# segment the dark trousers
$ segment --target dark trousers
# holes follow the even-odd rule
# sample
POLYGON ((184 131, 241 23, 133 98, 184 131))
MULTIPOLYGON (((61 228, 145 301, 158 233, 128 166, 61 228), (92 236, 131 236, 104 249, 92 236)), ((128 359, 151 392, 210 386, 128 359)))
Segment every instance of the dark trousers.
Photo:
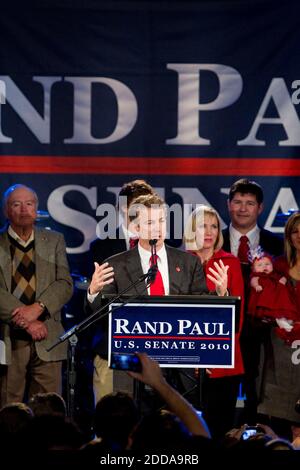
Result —
POLYGON ((226 432, 233 428, 235 424, 235 419, 236 403, 240 384, 242 376, 241 375, 218 378, 209 378, 209 376, 205 377, 202 389, 203 391, 203 416, 207 423, 212 436, 217 439, 222 438, 226 432))
POLYGON ((257 408, 258 404, 257 381, 259 374, 259 370, 261 358, 261 351, 264 344, 266 343, 270 333, 270 326, 266 323, 254 319, 248 315, 245 319, 240 339, 241 349, 243 358, 245 373, 242 380, 243 391, 245 394, 244 411, 242 421, 250 425, 255 425, 257 422, 257 408))

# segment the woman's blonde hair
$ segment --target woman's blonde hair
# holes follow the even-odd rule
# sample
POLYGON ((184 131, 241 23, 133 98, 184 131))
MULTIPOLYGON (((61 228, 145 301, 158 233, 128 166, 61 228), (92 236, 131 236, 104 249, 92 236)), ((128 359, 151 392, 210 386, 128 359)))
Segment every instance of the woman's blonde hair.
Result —
POLYGON ((214 208, 204 205, 198 205, 194 211, 190 215, 185 225, 183 241, 186 249, 190 251, 197 251, 202 248, 197 245, 196 234, 196 229, 200 224, 203 225, 204 221, 204 216, 207 215, 216 218, 218 227, 218 235, 215 244, 214 248, 214 252, 218 251, 223 245, 223 236, 221 230, 221 222, 220 217, 218 213, 214 208))
POLYGON ((285 226, 284 239, 284 247, 287 260, 290 267, 292 267, 296 264, 297 258, 297 253, 292 241, 292 234, 295 229, 300 223, 300 212, 296 212, 290 216, 285 226))

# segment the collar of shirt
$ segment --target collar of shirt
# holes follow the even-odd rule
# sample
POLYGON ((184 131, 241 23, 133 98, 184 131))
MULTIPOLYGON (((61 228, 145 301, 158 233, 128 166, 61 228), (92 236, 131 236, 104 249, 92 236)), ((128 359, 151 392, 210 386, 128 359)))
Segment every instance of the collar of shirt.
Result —
POLYGON ((257 248, 259 244, 260 233, 260 229, 257 225, 247 233, 243 234, 241 233, 237 230, 230 224, 229 231, 230 237, 230 241, 231 253, 237 256, 238 251, 239 247, 239 242, 240 238, 242 235, 246 235, 248 237, 249 241, 249 246, 251 250, 253 250, 257 248))
MULTIPOLYGON (((169 279, 168 260, 165 245, 157 251, 158 261, 158 268, 162 276, 165 291, 165 295, 169 295, 169 279)), ((145 275, 148 271, 150 266, 150 261, 151 251, 146 250, 138 243, 138 249, 142 267, 143 272, 145 275)), ((148 287, 148 294, 150 289, 148 287)))
POLYGON ((19 237, 19 235, 13 230, 11 226, 8 227, 8 232, 11 237, 18 242, 21 246, 26 247, 34 240, 34 229, 32 232, 28 240, 26 241, 25 241, 19 237))

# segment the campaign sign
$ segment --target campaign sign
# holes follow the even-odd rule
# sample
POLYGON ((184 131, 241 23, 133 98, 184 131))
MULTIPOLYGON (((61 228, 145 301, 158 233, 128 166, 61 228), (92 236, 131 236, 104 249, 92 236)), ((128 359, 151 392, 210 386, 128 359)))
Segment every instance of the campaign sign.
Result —
POLYGON ((234 368, 234 341, 236 304, 210 303, 167 303, 166 298, 164 303, 155 302, 151 303, 147 302, 128 303, 124 305, 116 303, 110 304, 109 323, 109 364, 111 353, 124 353, 145 352, 164 367, 234 368))

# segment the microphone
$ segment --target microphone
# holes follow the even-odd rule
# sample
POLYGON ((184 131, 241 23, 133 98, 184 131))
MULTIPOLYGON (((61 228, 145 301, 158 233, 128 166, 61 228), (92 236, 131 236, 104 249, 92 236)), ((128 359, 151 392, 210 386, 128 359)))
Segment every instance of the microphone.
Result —
POLYGON ((148 280, 149 278, 149 282, 153 283, 155 279, 158 268, 157 262, 156 247, 157 239, 151 239, 149 240, 149 244, 151 247, 151 266, 148 271, 149 275, 148 280))

